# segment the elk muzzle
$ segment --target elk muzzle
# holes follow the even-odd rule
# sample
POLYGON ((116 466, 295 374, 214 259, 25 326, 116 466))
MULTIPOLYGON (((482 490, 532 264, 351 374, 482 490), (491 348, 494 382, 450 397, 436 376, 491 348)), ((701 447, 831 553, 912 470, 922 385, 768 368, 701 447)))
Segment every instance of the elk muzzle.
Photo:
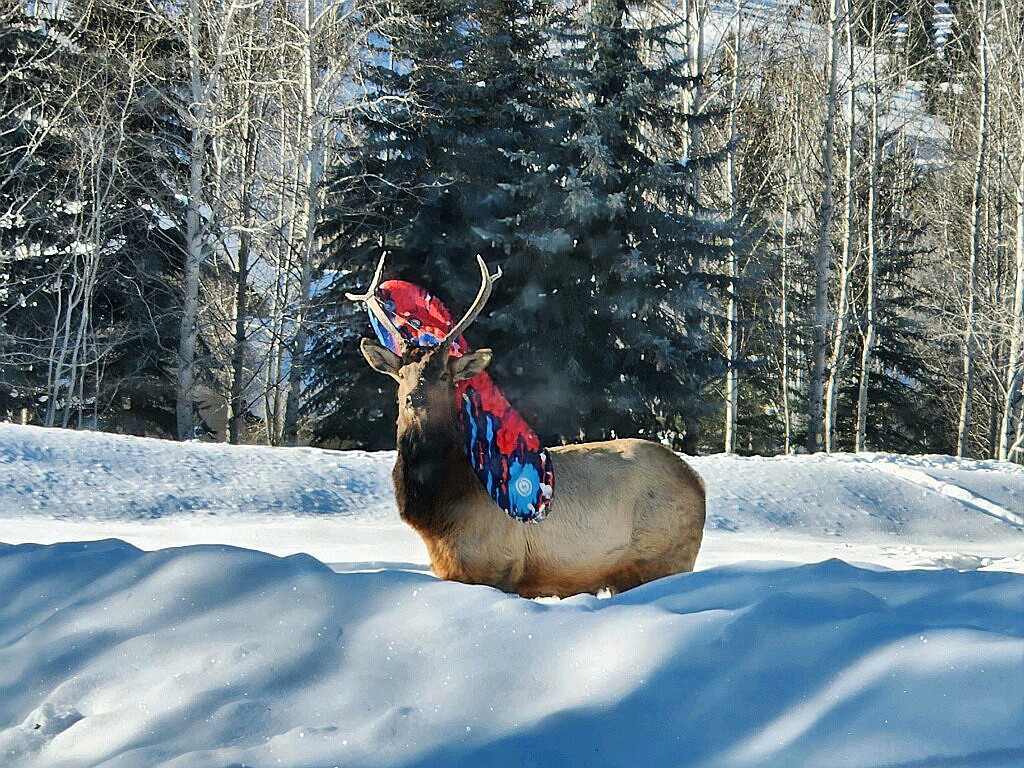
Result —
POLYGON ((426 391, 420 387, 410 392, 405 399, 405 407, 415 411, 425 411, 428 406, 428 399, 426 391))

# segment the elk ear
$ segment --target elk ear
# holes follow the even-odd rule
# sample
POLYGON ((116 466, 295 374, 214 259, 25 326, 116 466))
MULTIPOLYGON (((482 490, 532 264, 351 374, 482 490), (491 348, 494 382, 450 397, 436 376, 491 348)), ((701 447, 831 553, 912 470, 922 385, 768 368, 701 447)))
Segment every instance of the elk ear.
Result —
POLYGON ((492 357, 492 350, 488 349, 481 349, 474 352, 466 354, 452 361, 452 374, 454 382, 472 378, 483 371, 490 364, 492 357))
POLYGON ((368 338, 362 338, 360 345, 360 351, 370 366, 377 372, 389 375, 397 379, 397 375, 402 363, 399 356, 376 341, 368 338))

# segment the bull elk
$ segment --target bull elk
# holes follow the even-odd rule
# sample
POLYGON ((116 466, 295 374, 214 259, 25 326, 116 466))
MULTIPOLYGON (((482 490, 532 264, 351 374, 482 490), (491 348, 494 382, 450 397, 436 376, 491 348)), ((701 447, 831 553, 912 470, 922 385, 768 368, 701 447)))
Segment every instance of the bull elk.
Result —
POLYGON ((400 345, 398 355, 370 338, 361 339, 361 352, 372 368, 395 379, 398 386, 397 459, 392 476, 400 515, 424 540, 434 574, 444 579, 491 586, 528 597, 565 596, 607 588, 616 593, 666 575, 691 571, 702 539, 705 516, 705 489, 699 474, 665 446, 639 439, 623 439, 548 448, 555 476, 555 491, 548 517, 536 526, 517 522, 504 513, 490 497, 461 449, 454 384, 484 371, 493 356, 489 348, 455 357, 450 356, 450 345, 479 316, 501 271, 491 276, 483 259, 478 257, 483 282, 471 307, 440 343, 429 348, 407 344, 375 296, 385 260, 382 256, 369 289, 362 295, 346 294, 350 300, 366 302, 371 312, 400 345))

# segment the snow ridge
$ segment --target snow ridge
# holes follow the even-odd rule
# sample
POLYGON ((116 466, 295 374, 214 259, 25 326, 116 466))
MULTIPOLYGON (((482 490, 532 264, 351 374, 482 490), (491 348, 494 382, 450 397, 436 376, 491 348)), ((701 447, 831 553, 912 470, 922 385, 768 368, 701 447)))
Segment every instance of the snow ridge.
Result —
POLYGON ((914 485, 933 491, 939 495, 957 500, 970 507, 1017 527, 1024 527, 1024 515, 1018 514, 999 504, 995 503, 964 488, 931 476, 924 471, 912 467, 891 462, 881 462, 877 464, 879 469, 902 479, 914 485))
POLYGON ((885 454, 692 459, 709 488, 709 522, 696 573, 666 578, 612 598, 527 601, 486 588, 439 581, 427 572, 424 545, 396 516, 389 477, 394 455, 173 443, 0 424, 0 540, 58 542, 0 546, 0 765, 6 768, 234 768, 279 765, 315 768, 566 765, 686 768, 957 766, 1020 768, 1024 763, 1024 529, 1014 521, 1024 507, 1024 469, 997 463, 885 454))
POLYGON ((15 598, 0 608, 0 763, 13 768, 175 766, 418 766, 625 765, 705 767, 939 764, 1021 765, 1024 761, 1020 724, 1024 709, 1024 576, 1008 573, 869 570, 834 560, 802 566, 735 565, 664 579, 604 601, 588 595, 544 604, 409 572, 334 573, 308 556, 284 558, 227 547, 191 547, 147 553, 116 540, 83 544, 0 546, 0 593, 15 598))

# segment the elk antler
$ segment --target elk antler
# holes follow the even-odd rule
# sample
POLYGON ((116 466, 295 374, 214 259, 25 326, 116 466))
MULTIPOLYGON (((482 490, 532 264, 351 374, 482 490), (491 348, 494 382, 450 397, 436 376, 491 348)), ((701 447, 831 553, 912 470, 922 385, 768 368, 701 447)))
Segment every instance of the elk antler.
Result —
POLYGON ((398 347, 399 354, 403 351, 407 345, 397 327, 387 315, 376 296, 376 291, 382 274, 387 252, 384 252, 381 256, 374 275, 369 287, 365 293, 361 294, 346 292, 345 296, 351 301, 364 301, 372 313, 385 329, 390 332, 398 347))
POLYGON ((475 320, 488 300, 494 284, 503 274, 500 265, 494 275, 490 275, 486 264, 481 255, 477 254, 477 260, 482 274, 482 284, 473 303, 459 322, 449 332, 440 344, 444 345, 456 340, 475 320))

